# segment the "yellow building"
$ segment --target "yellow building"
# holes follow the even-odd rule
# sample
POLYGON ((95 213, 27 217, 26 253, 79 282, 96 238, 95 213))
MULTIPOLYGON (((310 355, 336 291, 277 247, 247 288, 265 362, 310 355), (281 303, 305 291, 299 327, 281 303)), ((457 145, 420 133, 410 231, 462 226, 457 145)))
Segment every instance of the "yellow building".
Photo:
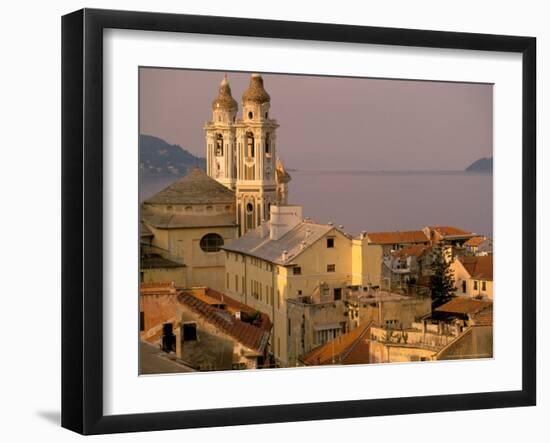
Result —
MULTIPOLYGON (((269 315, 273 323, 271 350, 282 366, 295 365, 301 349, 293 340, 291 332, 298 326, 293 324, 287 309, 289 299, 303 299, 314 296, 319 297, 320 301, 333 303, 342 299, 343 292, 352 282, 352 240, 346 233, 330 224, 325 225, 303 220, 301 206, 270 206, 271 214, 270 221, 261 225, 223 248, 226 252, 226 271, 225 292, 243 303, 269 315)), ((335 325, 335 329, 329 332, 334 336, 338 334, 340 325, 335 325)))
POLYGON ((465 296, 478 299, 484 299, 493 300, 493 255, 486 256, 466 256, 456 257, 451 265, 455 281, 456 293, 457 296, 465 296))
POLYGON ((156 272, 148 277, 146 281, 173 281, 186 287, 207 286, 217 290, 224 290, 224 256, 220 248, 229 243, 237 236, 237 226, 235 222, 235 193, 196 168, 187 175, 144 202, 141 206, 141 219, 147 236, 142 238, 142 270, 148 256, 155 255, 179 264, 183 267, 171 267, 169 272, 156 272), (182 275, 174 276, 175 271, 182 275))

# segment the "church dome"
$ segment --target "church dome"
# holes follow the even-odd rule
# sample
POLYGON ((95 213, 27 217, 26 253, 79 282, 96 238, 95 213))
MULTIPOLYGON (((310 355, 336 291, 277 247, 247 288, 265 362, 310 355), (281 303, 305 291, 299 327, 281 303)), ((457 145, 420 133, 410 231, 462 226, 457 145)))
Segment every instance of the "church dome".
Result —
POLYGON ((270 102, 270 97, 264 88, 263 79, 260 74, 252 74, 250 81, 249 87, 243 94, 242 98, 243 102, 254 102, 260 104, 270 102))
POLYGON ((231 89, 228 81, 227 76, 224 76, 220 85, 218 95, 212 104, 213 110, 224 109, 224 110, 235 111, 237 110, 238 105, 236 101, 231 94, 231 89))

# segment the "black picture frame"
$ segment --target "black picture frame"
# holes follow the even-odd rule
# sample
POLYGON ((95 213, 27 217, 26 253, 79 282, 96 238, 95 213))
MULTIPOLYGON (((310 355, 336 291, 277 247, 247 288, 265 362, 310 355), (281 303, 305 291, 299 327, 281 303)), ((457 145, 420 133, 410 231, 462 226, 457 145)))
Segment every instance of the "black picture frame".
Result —
POLYGON ((536 62, 536 38, 526 37, 371 27, 173 14, 83 9, 64 16, 62 20, 62 426, 82 434, 95 434, 266 423, 511 407, 536 405, 536 62), (107 416, 103 412, 102 274, 103 258, 103 146, 103 31, 108 28, 307 40, 509 52, 522 54, 523 79, 522 116, 523 199, 522 216, 522 390, 512 391, 298 404, 291 404, 107 416))

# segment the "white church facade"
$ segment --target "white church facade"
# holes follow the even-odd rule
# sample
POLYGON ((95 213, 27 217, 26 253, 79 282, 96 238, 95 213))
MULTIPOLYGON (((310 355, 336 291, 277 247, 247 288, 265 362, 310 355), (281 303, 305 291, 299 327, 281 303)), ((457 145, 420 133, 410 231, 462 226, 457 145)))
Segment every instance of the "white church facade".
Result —
POLYGON ((236 219, 241 235, 257 227, 270 218, 270 206, 278 204, 283 205, 287 203, 287 184, 290 178, 277 158, 277 121, 270 116, 270 97, 264 88, 263 79, 259 74, 252 74, 249 86, 242 96, 242 116, 238 117, 238 104, 232 96, 227 76, 222 80, 218 95, 212 105, 213 113, 212 120, 205 125, 207 152, 207 174, 236 193, 236 219))

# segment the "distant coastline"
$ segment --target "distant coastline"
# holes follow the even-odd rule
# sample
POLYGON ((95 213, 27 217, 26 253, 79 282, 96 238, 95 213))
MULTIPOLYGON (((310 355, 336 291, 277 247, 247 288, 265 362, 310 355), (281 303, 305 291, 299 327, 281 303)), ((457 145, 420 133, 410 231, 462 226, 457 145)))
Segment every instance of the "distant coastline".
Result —
POLYGON ((467 172, 492 172, 493 166, 493 158, 491 157, 484 157, 486 158, 481 158, 475 161, 471 164, 464 170, 467 172))
POLYGON ((205 170, 206 166, 206 162, 205 158, 195 156, 185 149, 178 145, 172 145, 157 137, 145 134, 141 134, 139 138, 139 163, 140 175, 149 177, 162 176, 172 176, 177 177, 185 175, 190 170, 195 167, 205 170))

